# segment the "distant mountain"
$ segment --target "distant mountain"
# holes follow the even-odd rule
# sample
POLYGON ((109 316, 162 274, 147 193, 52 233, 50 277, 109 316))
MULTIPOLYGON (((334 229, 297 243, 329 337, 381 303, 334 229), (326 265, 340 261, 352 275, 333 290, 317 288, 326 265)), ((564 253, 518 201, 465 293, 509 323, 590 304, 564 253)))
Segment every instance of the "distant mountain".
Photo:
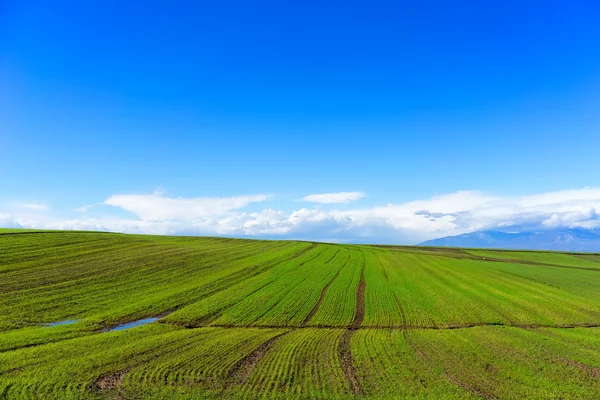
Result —
POLYGON ((427 241, 419 244, 421 246, 458 247, 475 248, 491 248, 514 249, 545 250, 563 251, 584 252, 600 252, 600 230, 584 229, 566 229, 561 229, 551 230, 536 232, 524 232, 512 233, 497 231, 480 231, 454 236, 445 237, 427 241))

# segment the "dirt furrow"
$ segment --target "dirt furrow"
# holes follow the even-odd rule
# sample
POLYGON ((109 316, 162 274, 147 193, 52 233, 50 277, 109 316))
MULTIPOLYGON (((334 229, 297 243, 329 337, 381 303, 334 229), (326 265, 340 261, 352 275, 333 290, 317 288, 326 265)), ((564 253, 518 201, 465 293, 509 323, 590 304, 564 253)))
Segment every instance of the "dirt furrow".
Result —
POLYGON ((462 389, 475 395, 487 399, 497 399, 497 397, 479 387, 474 386, 463 381, 459 379, 451 373, 447 372, 446 371, 446 375, 449 380, 456 385, 462 388, 462 389))
MULTIPOLYGON (((415 352, 423 362, 423 366, 430 374, 434 374, 434 369, 432 365, 432 361, 422 347, 412 340, 411 335, 408 330, 404 329, 403 332, 405 340, 408 346, 414 350, 415 352)), ((445 370, 444 374, 449 381, 466 391, 481 397, 488 399, 496 398, 489 393, 481 389, 468 384, 461 380, 451 373, 445 370)))
MULTIPOLYGON (((560 329, 587 328, 596 328, 600 327, 600 323, 588 323, 576 324, 554 325, 530 324, 520 324, 514 325, 498 323, 466 323, 441 326, 399 325, 362 325, 358 328, 350 327, 343 327, 336 325, 329 325, 323 324, 307 326, 298 326, 297 329, 341 329, 356 330, 360 329, 387 330, 445 330, 464 329, 487 326, 510 327, 526 329, 541 329, 545 328, 560 329)), ((271 329, 292 328, 292 326, 268 324, 248 324, 244 325, 226 324, 201 324, 163 321, 159 323, 173 325, 190 329, 196 329, 210 326, 211 327, 232 328, 239 329, 256 328, 271 329)))
POLYGON ((346 260, 346 263, 342 266, 331 280, 327 284, 322 290, 318 302, 314 306, 306 317, 301 324, 301 327, 305 327, 308 323, 314 316, 317 312, 323 302, 326 295, 327 291, 330 286, 335 280, 338 277, 341 270, 346 265, 348 260, 346 260))
POLYGON ((364 297, 366 285, 364 277, 365 262, 363 260, 363 265, 362 269, 356 297, 356 308, 355 317, 351 327, 344 332, 340 339, 338 350, 340 363, 353 395, 363 395, 364 393, 362 386, 359 381, 357 372, 354 366, 351 351, 351 340, 354 333, 361 325, 364 319, 365 311, 365 302, 364 297))
POLYGON ((407 323, 406 317, 403 306, 402 305, 399 299, 395 293, 394 294, 394 298, 397 304, 399 310, 401 314, 402 324, 403 330, 406 330, 408 324, 407 323))
POLYGON ((561 357, 559 359, 561 362, 570 366, 578 369, 590 375, 595 378, 600 378, 600 368, 593 366, 592 366, 576 361, 561 357))
POLYGON ((123 386, 124 380, 127 374, 131 370, 128 368, 105 376, 104 376, 97 381, 96 384, 97 388, 102 391, 105 391, 117 388, 123 386))
POLYGON ((255 369, 258 364, 273 344, 283 336, 292 331, 288 331, 273 337, 260 345, 256 349, 236 363, 236 365, 229 371, 227 375, 225 389, 229 388, 233 386, 239 386, 243 385, 255 369))
POLYGON ((357 290, 356 309, 356 313, 354 321, 352 325, 352 329, 356 330, 361 326, 364 320, 365 312, 365 295, 366 283, 364 277, 364 273, 365 265, 364 263, 362 268, 361 273, 359 284, 357 290))
POLYGON ((339 248, 332 256, 332 257, 325 262, 324 265, 326 265, 334 259, 336 255, 340 252, 339 248))
MULTIPOLYGON (((300 267, 311 261, 312 261, 322 254, 326 249, 317 254, 313 257, 299 264, 299 268, 300 267)), ((300 257, 300 256, 317 246, 316 242, 315 244, 314 242, 310 247, 304 250, 296 256, 294 257, 296 258, 300 257)))

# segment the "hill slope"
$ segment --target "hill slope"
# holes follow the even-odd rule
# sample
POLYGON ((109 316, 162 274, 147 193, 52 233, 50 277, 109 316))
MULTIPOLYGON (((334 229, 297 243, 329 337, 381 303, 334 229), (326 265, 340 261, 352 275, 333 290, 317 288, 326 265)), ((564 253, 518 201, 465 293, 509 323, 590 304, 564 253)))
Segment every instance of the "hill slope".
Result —
POLYGON ((537 398, 546 397, 581 398, 600 391, 597 376, 600 364, 600 256, 545 253, 338 245, 301 242, 237 240, 221 238, 172 237, 73 232, 5 233, 0 238, 0 398, 265 398, 476 398, 487 397, 537 398))
POLYGON ((494 231, 480 231, 454 236, 445 237, 424 242, 418 246, 450 247, 481 248, 498 248, 532 250, 544 250, 578 252, 600 252, 600 231, 583 229, 561 229, 559 230, 551 230, 540 232, 531 232, 509 233, 494 231))

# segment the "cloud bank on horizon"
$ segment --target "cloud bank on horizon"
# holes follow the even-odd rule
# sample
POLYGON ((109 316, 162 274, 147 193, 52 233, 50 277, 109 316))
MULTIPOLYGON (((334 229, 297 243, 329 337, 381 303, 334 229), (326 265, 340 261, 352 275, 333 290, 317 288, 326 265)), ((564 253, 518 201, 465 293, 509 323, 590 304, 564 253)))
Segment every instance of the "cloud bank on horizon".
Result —
POLYGON ((79 217, 67 218, 58 216, 46 205, 35 203, 22 204, 21 211, 0 212, 0 227, 16 227, 40 229, 68 229, 175 235, 225 235, 242 237, 280 238, 351 242, 378 242, 411 244, 430 239, 488 229, 519 230, 541 230, 561 227, 600 228, 600 188, 589 187, 581 189, 559 191, 518 197, 494 196, 478 191, 461 191, 403 203, 343 210, 335 209, 335 204, 347 204, 367 196, 361 192, 345 192, 308 195, 299 200, 320 204, 317 209, 305 207, 290 211, 267 208, 252 212, 243 209, 252 203, 260 204, 272 196, 267 194, 259 194, 228 197, 202 197, 192 198, 170 197, 159 191, 149 194, 120 194, 110 196, 101 203, 79 207, 79 217), (97 207, 109 212, 93 216, 89 213, 97 207))

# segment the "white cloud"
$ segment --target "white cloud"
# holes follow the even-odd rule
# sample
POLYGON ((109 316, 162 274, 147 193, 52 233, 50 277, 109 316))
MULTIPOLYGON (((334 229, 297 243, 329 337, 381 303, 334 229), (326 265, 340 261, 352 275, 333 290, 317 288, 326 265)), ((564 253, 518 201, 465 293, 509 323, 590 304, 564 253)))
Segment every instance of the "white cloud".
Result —
POLYGON ((7 214, 0 213, 0 227, 7 228, 22 228, 22 227, 11 215, 7 214))
POLYGON ((94 204, 90 204, 78 207, 74 209, 73 210, 80 213, 86 213, 90 210, 99 205, 103 205, 105 203, 96 203, 94 204))
POLYGON ((262 202, 270 197, 267 195, 250 195, 231 197, 210 197, 188 198, 176 198, 163 196, 161 192, 149 194, 114 195, 105 200, 104 204, 115 206, 131 212, 135 214, 143 220, 148 221, 181 220, 189 220, 199 218, 226 214, 231 211, 240 209, 252 202, 262 202))
POLYGON ((0 226, 19 226, 31 228, 100 230, 132 233, 222 235, 323 240, 377 242, 400 243, 414 243, 433 238, 485 229, 548 229, 560 227, 600 228, 600 188, 585 188, 578 190, 553 192, 521 197, 492 196, 476 191, 462 191, 404 203, 346 210, 329 210, 305 208, 290 211, 267 209, 255 212, 246 212, 241 209, 251 203, 265 200, 268 196, 262 195, 240 196, 224 198, 205 197, 195 198, 181 198, 165 197, 162 193, 111 196, 104 203, 130 211, 139 218, 122 218, 116 217, 61 219, 33 214, 29 216, 0 214, 0 226))
POLYGON ((23 204, 22 207, 28 209, 39 211, 43 211, 48 210, 48 207, 47 206, 43 204, 33 203, 29 203, 27 204, 23 204))
POLYGON ((311 202, 323 204, 329 204, 342 203, 344 204, 362 199, 367 195, 362 192, 337 192, 339 193, 334 193, 312 194, 299 199, 299 201, 311 202))

